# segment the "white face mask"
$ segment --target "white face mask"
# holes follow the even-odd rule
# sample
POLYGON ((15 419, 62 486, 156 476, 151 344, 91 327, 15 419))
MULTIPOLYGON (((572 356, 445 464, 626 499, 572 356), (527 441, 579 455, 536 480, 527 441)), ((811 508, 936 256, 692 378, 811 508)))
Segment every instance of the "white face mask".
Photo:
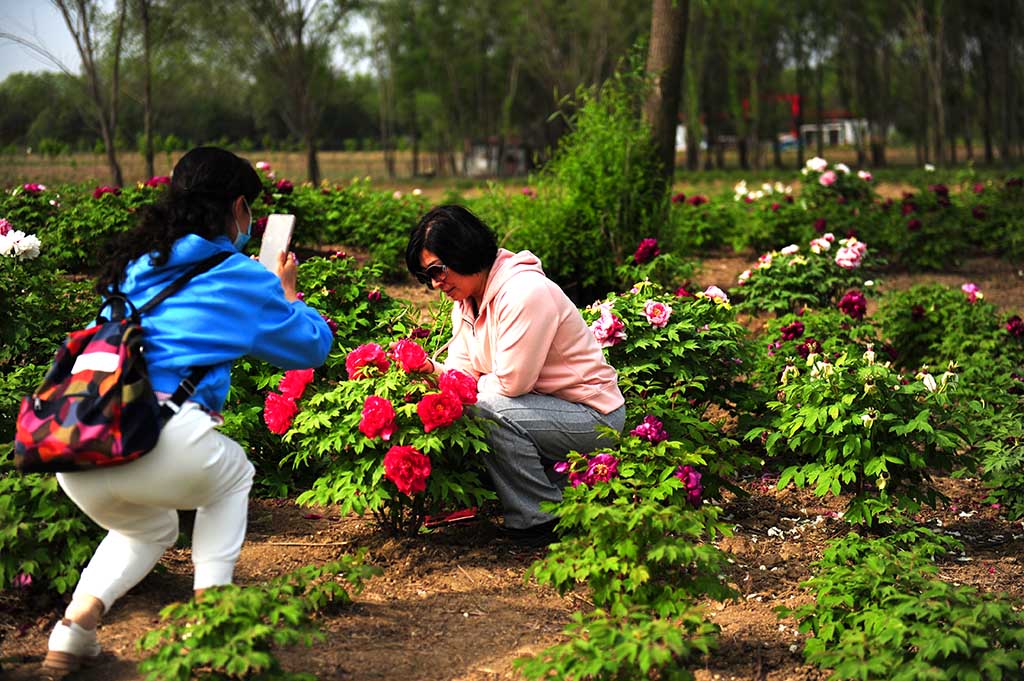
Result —
POLYGON ((247 227, 244 232, 242 230, 237 220, 236 223, 237 234, 233 242, 233 244, 238 251, 242 251, 249 241, 251 237, 252 219, 252 213, 245 198, 243 196, 243 203, 245 204, 248 217, 247 227))

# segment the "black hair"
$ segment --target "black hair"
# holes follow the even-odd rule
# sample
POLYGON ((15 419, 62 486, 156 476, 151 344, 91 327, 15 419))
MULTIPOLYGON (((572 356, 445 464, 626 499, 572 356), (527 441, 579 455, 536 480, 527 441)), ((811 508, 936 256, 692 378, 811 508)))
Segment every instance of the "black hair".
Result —
POLYGON ((114 238, 108 249, 110 256, 102 268, 96 283, 96 291, 103 295, 119 285, 130 262, 148 253, 154 266, 166 264, 175 241, 188 234, 195 234, 209 240, 226 234, 226 224, 234 202, 240 196, 244 196, 250 207, 263 190, 259 175, 248 161, 226 150, 215 147, 197 147, 186 153, 174 167, 171 183, 165 195, 155 203, 144 208, 135 228, 114 238))
POLYGON ((432 209, 422 217, 411 233, 406 252, 406 262, 409 272, 415 275, 422 272, 421 255, 423 250, 428 250, 437 255, 449 269, 464 275, 475 274, 490 268, 497 257, 497 242, 493 231, 468 209, 458 205, 442 205, 432 209))

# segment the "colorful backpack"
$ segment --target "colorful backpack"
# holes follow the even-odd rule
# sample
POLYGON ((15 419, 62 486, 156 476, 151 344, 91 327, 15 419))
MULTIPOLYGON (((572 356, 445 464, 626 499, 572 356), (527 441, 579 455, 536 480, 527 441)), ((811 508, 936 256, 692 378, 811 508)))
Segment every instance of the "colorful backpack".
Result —
POLYGON ((188 378, 182 381, 169 400, 161 404, 151 386, 143 351, 141 317, 185 286, 190 279, 212 268, 230 256, 231 252, 221 252, 199 263, 138 309, 123 295, 116 291, 105 299, 93 326, 71 333, 59 350, 40 387, 22 401, 16 425, 14 466, 23 473, 79 471, 122 464, 135 460, 156 446, 162 426, 194 394, 196 387, 211 367, 193 368, 188 378), (109 321, 102 313, 110 307, 109 321))

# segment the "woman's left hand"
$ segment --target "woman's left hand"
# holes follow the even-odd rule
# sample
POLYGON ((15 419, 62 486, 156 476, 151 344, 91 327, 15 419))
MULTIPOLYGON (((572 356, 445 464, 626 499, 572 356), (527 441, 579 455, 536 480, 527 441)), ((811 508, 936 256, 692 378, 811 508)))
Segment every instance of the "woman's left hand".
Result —
POLYGON ((282 251, 279 255, 275 272, 281 281, 284 291, 286 299, 290 302, 295 302, 298 298, 296 289, 297 283, 297 259, 294 253, 282 251))

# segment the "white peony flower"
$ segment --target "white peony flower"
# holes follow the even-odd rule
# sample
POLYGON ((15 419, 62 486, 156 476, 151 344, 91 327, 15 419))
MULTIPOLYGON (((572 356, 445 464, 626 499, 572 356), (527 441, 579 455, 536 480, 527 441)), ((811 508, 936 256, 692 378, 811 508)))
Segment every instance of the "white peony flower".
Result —
POLYGON ((818 157, 813 157, 806 162, 806 169, 816 172, 824 172, 828 165, 827 161, 825 159, 818 157))
POLYGON ((850 169, 846 164, 838 163, 833 166, 836 171, 846 174, 850 173, 850 169))

